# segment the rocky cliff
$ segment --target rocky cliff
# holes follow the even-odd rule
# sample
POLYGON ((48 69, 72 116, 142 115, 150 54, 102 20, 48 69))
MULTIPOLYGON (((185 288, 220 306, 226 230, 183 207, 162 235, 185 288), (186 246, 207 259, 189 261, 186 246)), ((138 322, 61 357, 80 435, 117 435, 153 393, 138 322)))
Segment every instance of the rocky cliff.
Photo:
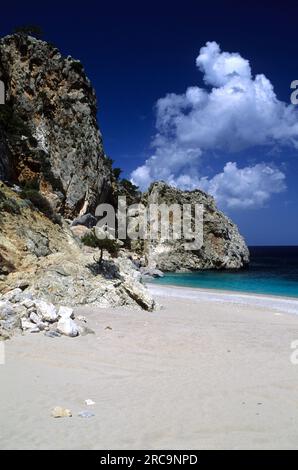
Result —
POLYGON ((5 83, 7 99, 6 107, 1 106, 0 125, 0 178, 5 179, 12 175, 17 182, 38 185, 40 189, 48 198, 57 211, 68 217, 72 217, 94 209, 99 202, 106 199, 111 185, 111 168, 104 154, 101 135, 97 125, 96 114, 97 110, 95 93, 80 62, 69 57, 63 57, 57 49, 48 43, 23 34, 16 34, 0 39, 0 79, 5 83))
POLYGON ((183 204, 200 204, 203 208, 203 246, 198 250, 184 250, 185 239, 183 237, 179 240, 164 240, 160 239, 151 241, 146 241, 142 248, 146 257, 148 265, 152 268, 156 268, 166 271, 178 271, 202 269, 238 269, 243 267, 249 263, 249 252, 244 240, 240 234, 236 225, 217 208, 213 197, 199 190, 191 191, 183 191, 169 186, 163 182, 156 182, 151 185, 147 193, 144 194, 142 201, 146 207, 150 204, 178 204, 182 207, 183 204))
POLYGON ((0 182, 0 295, 20 287, 26 295, 30 294, 37 298, 51 302, 58 306, 62 305, 75 306, 88 304, 103 307, 125 305, 139 307, 149 310, 153 309, 154 303, 146 288, 140 281, 141 275, 128 257, 125 251, 120 252, 118 258, 114 259, 106 252, 101 266, 97 262, 99 250, 95 248, 86 247, 73 235, 66 222, 61 220, 60 224, 54 222, 28 200, 22 198, 18 193, 0 182))

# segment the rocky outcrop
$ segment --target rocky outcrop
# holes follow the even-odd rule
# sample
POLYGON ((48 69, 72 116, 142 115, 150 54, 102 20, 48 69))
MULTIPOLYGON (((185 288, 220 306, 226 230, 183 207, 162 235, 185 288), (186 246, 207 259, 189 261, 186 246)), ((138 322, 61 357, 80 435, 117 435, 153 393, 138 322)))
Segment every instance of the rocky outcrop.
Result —
MULTIPOLYGON (((119 306, 124 305, 150 310, 154 309, 154 302, 151 296, 141 281, 141 275, 123 249, 117 259, 111 258, 109 254, 105 252, 103 261, 101 265, 96 261, 99 257, 99 249, 83 246, 78 238, 74 237, 67 223, 62 220, 61 224, 55 223, 47 217, 29 201, 20 197, 18 193, 9 188, 4 184, 0 182, 0 296, 14 289, 21 289, 24 294, 43 301, 49 302, 57 306, 95 305, 101 307, 119 306)), ((38 308, 42 311, 42 303, 38 308)))
POLYGON ((40 189, 51 201, 55 208, 69 218, 93 210, 100 201, 106 199, 111 185, 111 167, 104 154, 101 135, 98 128, 96 118, 96 100, 95 93, 80 62, 70 57, 64 58, 55 47, 46 42, 21 34, 16 34, 0 39, 0 79, 4 81, 7 93, 7 115, 2 126, 0 121, 0 177, 5 180, 9 169, 7 145, 12 155, 11 160, 15 177, 20 183, 38 181, 40 189), (11 123, 7 127, 8 117, 11 123))
POLYGON ((180 205, 187 204, 202 204, 204 209, 203 224, 203 246, 198 250, 185 250, 184 245, 185 239, 175 240, 160 240, 146 241, 142 247, 149 267, 171 272, 178 271, 205 269, 238 269, 243 267, 249 263, 249 252, 244 240, 240 234, 236 225, 217 208, 213 197, 199 190, 191 191, 183 191, 169 186, 163 182, 152 183, 147 193, 143 197, 143 203, 146 207, 150 204, 165 204, 170 205, 175 203, 180 205))

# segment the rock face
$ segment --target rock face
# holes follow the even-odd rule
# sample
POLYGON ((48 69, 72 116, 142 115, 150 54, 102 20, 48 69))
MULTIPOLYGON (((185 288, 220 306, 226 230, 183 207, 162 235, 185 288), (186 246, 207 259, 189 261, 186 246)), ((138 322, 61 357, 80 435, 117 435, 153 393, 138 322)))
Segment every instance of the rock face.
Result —
MULTIPOLYGON (((79 239, 75 238, 66 222, 60 225, 53 222, 4 184, 0 182, 0 296, 14 289, 21 289, 24 294, 40 300, 36 303, 38 315, 44 320, 55 320, 57 314, 54 308, 50 308, 43 301, 59 306, 95 305, 101 307, 119 306, 124 305, 152 310, 154 306, 154 301, 146 288, 141 282, 140 273, 128 258, 124 250, 117 259, 112 259, 106 252, 101 266, 95 260, 99 258, 99 249, 86 247, 80 243, 79 239)), ((31 301, 27 300, 29 308, 31 301)))
POLYGON ((0 125, 0 180, 7 180, 11 178, 12 174, 11 161, 11 157, 9 149, 7 143, 6 139, 6 135, 4 131, 0 125))
POLYGON ((143 249, 149 267, 171 272, 178 271, 202 269, 238 269, 243 267, 249 263, 249 251, 242 236, 240 235, 237 227, 232 221, 216 208, 214 198, 207 194, 199 190, 185 192, 169 186, 163 182, 158 182, 152 184, 148 191, 144 196, 142 202, 147 206, 150 204, 199 204, 203 205, 204 210, 203 223, 203 245, 199 250, 191 251, 184 250, 184 239, 176 240, 157 240, 145 242, 143 249))
POLYGON ((41 191, 48 196, 54 206, 64 215, 71 217, 93 210, 100 201, 105 199, 110 189, 111 170, 103 151, 102 140, 96 121, 96 100, 95 93, 86 75, 80 62, 69 57, 64 58, 57 49, 48 43, 25 35, 16 34, 0 39, 0 79, 4 81, 7 92, 7 105, 12 113, 10 117, 18 135, 13 135, 13 143, 10 134, 13 129, 3 130, 0 119, 0 178, 5 180, 11 169, 9 163, 7 144, 12 154, 14 176, 22 183, 38 179, 41 191))

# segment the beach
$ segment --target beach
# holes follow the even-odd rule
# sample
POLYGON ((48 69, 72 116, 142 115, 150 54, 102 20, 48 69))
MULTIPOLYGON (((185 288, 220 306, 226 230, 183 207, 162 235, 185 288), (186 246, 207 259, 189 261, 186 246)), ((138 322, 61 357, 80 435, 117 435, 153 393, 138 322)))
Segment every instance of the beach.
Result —
POLYGON ((0 403, 0 449, 263 449, 298 449, 298 366, 291 362, 291 343, 298 339, 298 309, 296 300, 211 291, 150 285, 149 287, 160 306, 155 312, 148 312, 119 307, 115 309, 77 308, 76 314, 86 315, 87 325, 96 333, 74 338, 52 338, 39 334, 18 335, 5 343, 6 364, 0 365, 1 398, 0 403), (72 410, 72 418, 52 418, 51 411, 56 405, 72 410), (92 412, 93 416, 85 419, 77 415, 82 411, 92 412), (87 407, 85 399, 93 400, 95 404, 87 407))

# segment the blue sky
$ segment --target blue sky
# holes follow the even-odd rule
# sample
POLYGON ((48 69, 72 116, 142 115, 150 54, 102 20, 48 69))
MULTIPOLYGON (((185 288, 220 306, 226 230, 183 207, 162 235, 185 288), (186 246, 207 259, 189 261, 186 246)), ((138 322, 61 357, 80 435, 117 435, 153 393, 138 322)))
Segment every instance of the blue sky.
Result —
MULTIPOLYGON (((203 2, 186 0, 182 2, 114 2, 86 1, 81 6, 67 1, 38 2, 28 1, 23 5, 8 4, 1 6, 1 34, 7 34, 17 25, 36 22, 44 29, 46 39, 56 44, 63 52, 81 60, 96 90, 99 103, 99 123, 103 134, 106 153, 124 170, 124 176, 128 177, 138 168, 145 166, 152 177, 162 174, 181 185, 200 185, 215 194, 220 205, 240 227, 249 244, 298 244, 297 202, 298 198, 296 179, 298 167, 298 151, 295 145, 295 119, 297 111, 282 111, 284 104, 290 105, 290 82, 298 78, 297 61, 296 17, 298 8, 294 2, 283 2, 278 6, 272 6, 271 2, 250 2, 249 7, 240 6, 235 2, 203 2), (225 95, 232 89, 237 91, 243 84, 249 92, 240 107, 238 101, 230 107, 225 95), (264 109, 255 113, 255 101, 245 100, 260 91, 260 86, 265 94, 264 109), (227 69, 233 63, 240 75, 240 83, 227 83, 227 69), (198 89, 203 91, 204 106, 198 103, 198 89), (256 79, 257 75, 267 77, 265 85, 256 79), (192 163, 183 168, 182 163, 188 159, 192 163), (156 155, 157 165, 149 159, 156 155), (202 51, 208 41, 212 44, 202 51), (269 95, 272 84, 274 96, 269 95), (202 133, 202 123, 207 127, 202 133), (182 173, 185 179, 179 182, 182 173)), ((138 182, 143 182, 139 171, 138 182)))

